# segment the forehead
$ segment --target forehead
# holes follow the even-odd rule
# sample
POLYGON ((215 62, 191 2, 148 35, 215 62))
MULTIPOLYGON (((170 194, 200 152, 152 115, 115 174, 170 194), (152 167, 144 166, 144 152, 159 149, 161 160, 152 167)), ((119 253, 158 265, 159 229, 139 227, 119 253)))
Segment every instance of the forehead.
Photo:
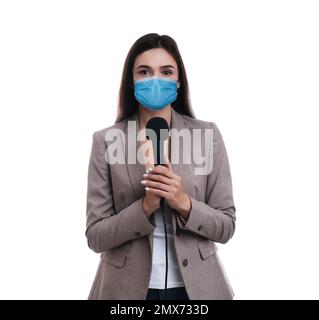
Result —
POLYGON ((177 68, 177 65, 174 59, 165 49, 161 48, 155 48, 146 51, 137 56, 134 63, 134 68, 138 67, 140 64, 147 65, 148 65, 153 68, 157 68, 163 65, 167 65, 170 64, 177 68))

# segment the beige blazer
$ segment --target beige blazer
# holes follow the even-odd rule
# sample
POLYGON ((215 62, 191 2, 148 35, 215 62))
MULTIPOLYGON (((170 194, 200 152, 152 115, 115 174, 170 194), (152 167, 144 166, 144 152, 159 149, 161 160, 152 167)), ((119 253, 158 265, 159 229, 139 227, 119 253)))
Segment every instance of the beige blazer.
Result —
MULTIPOLYGON (((127 142, 128 137, 127 120, 135 120, 138 128, 138 113, 111 126, 94 132, 91 153, 88 168, 86 235, 89 248, 100 255, 100 260, 88 299, 125 300, 145 300, 151 275, 153 239, 153 233, 156 226, 153 215, 148 219, 143 211, 142 200, 145 194, 145 190, 141 182, 145 167, 143 163, 129 164, 109 164, 105 159, 106 148, 105 133, 111 128, 121 129, 127 142)), ((235 229, 236 211, 233 200, 231 176, 227 154, 221 133, 215 123, 196 119, 183 115, 172 109, 171 128, 181 129, 213 128, 213 171, 208 175, 194 175, 194 164, 172 164, 173 172, 181 176, 185 192, 191 197, 192 207, 188 220, 184 221, 176 210, 171 208, 165 200, 165 207, 170 213, 173 230, 173 238, 178 262, 188 296, 192 300, 233 299, 234 293, 217 254, 217 243, 225 243, 233 236, 235 229)), ((183 151, 183 144, 179 143, 180 156, 183 151)), ((123 143, 123 150, 127 151, 127 143, 123 143)), ((171 154, 176 152, 172 144, 171 154)))

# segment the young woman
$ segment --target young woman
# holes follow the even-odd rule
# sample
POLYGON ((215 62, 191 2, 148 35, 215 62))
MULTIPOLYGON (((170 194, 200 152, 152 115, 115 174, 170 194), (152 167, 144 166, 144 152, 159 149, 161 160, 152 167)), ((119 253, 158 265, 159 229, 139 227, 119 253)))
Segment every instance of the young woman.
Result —
POLYGON ((160 299, 233 299, 234 293, 217 254, 217 243, 225 243, 233 236, 235 229, 235 209, 232 192, 232 183, 228 159, 222 136, 215 123, 196 119, 190 105, 186 72, 176 43, 170 36, 151 33, 139 38, 129 51, 124 66, 120 89, 117 119, 114 125, 94 132, 88 174, 86 235, 89 248, 100 254, 101 258, 88 299, 127 299, 131 300, 160 299), (166 163, 155 166, 150 141, 144 138, 147 121, 154 117, 163 117, 169 125, 169 131, 186 132, 186 143, 180 144, 173 143, 171 134, 165 144, 166 163), (209 161, 213 164, 212 169, 203 174, 197 174, 194 158, 198 157, 198 146, 204 151, 208 139, 207 135, 201 134, 196 137, 207 137, 194 142, 196 128, 202 132, 209 130, 212 150, 209 154, 209 161), (176 154, 190 156, 192 161, 171 161, 176 154), (127 154, 132 151, 136 151, 136 158, 144 161, 128 161, 133 158, 127 154), (164 211, 160 205, 161 197, 165 202, 164 211), (165 239, 165 221, 168 238, 165 239), (125 161, 111 161, 112 157, 117 160, 121 159, 125 161), (115 147, 115 137, 119 138, 115 147))

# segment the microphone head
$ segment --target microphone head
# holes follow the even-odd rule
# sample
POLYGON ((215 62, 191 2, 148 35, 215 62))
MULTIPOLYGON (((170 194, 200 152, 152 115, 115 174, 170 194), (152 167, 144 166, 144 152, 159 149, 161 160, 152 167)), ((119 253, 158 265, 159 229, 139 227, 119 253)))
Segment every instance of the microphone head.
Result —
POLYGON ((164 140, 168 139, 169 133, 169 127, 167 122, 164 118, 160 117, 153 117, 147 122, 146 127, 146 138, 149 140, 153 133, 154 132, 148 130, 152 130, 155 132, 157 140, 164 140))

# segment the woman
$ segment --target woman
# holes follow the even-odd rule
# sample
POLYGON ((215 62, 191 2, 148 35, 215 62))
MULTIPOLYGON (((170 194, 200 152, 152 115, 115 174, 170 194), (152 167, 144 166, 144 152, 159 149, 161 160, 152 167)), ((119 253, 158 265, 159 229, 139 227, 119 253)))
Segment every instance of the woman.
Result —
MULTIPOLYGON (((177 45, 171 37, 152 33, 144 36, 137 40, 129 51, 124 66, 120 90, 118 115, 115 124, 107 128, 94 132, 88 171, 87 212, 86 236, 89 248, 100 254, 101 258, 98 268, 88 299, 137 299, 141 300, 150 299, 232 299, 234 294, 217 254, 217 243, 225 243, 232 237, 235 230, 235 207, 233 201, 231 177, 227 154, 221 133, 215 123, 196 119, 190 106, 186 73, 177 45), (210 130, 213 152, 209 153, 209 161, 213 163, 213 169, 205 174, 196 174, 196 166, 194 162, 180 163, 171 161, 173 155, 190 155, 189 143, 176 145, 170 136, 165 145, 166 163, 154 166, 154 154, 149 140, 145 139, 145 130, 148 120, 154 117, 162 117, 167 121, 170 131, 188 130, 192 138, 195 130, 210 130), (138 158, 144 160, 131 163, 128 154, 135 150, 138 158), (164 226, 163 221, 167 224, 167 247, 165 247, 164 226), (168 252, 168 269, 166 270, 165 248, 168 252), (165 209, 161 211, 160 198, 164 199, 165 209), (117 135, 117 144, 114 149, 114 139, 117 135), (112 157, 118 160, 122 157, 122 161, 111 161, 112 157), (162 213, 167 217, 163 220, 162 213)), ((193 144, 203 148, 208 139, 193 144)), ((194 157, 200 154, 195 152, 194 157)))

